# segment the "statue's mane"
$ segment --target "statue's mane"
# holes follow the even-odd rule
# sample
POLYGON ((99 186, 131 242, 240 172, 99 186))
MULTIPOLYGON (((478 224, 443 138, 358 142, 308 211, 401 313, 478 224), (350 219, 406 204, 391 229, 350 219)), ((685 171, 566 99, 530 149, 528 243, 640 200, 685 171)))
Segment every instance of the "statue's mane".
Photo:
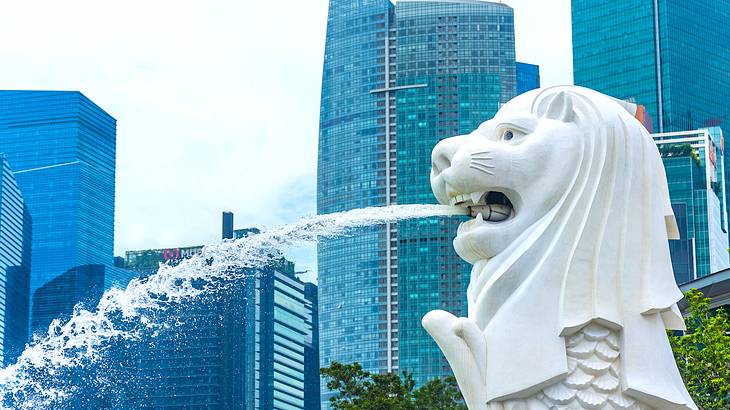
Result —
POLYGON ((468 292, 470 316, 484 332, 488 346, 486 380, 498 380, 500 365, 522 368, 520 380, 505 380, 487 384, 488 400, 512 398, 534 393, 564 376, 567 370, 564 338, 593 321, 622 332, 622 374, 628 392, 660 408, 667 408, 686 399, 677 370, 661 365, 666 354, 670 353, 664 329, 682 329, 684 324, 676 304, 682 296, 674 280, 667 239, 677 237, 677 228, 670 204, 665 172, 659 153, 649 133, 633 116, 632 105, 619 102, 594 91, 578 87, 554 87, 533 91, 530 111, 539 118, 549 117, 576 124, 582 135, 581 150, 572 179, 556 205, 505 250, 487 263, 478 279, 471 284, 468 292), (644 347, 648 342, 657 348, 651 354, 644 347))

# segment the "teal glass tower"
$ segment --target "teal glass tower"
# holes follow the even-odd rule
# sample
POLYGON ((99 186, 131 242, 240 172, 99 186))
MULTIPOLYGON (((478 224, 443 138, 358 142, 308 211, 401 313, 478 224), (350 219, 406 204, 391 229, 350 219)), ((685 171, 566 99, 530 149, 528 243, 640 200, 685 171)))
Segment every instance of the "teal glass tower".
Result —
POLYGON ((676 0, 620 0, 608 2, 597 0, 572 0, 574 70, 575 84, 592 88, 620 99, 631 99, 645 106, 653 119, 653 132, 685 131, 703 127, 727 125, 730 120, 730 106, 726 102, 730 96, 730 76, 726 73, 730 62, 730 30, 726 29, 730 16, 730 2, 711 0, 684 2, 676 0))
POLYGON ((30 286, 31 294, 37 289, 76 266, 99 265, 113 266, 115 180, 116 120, 80 92, 30 91, 0 91, 0 149, 12 167, 32 218, 34 227, 30 286))
MULTIPOLYGON (((700 128, 721 126, 726 129, 730 126, 730 79, 727 68, 730 64, 730 31, 726 28, 730 17, 730 1, 701 0, 693 2, 683 2, 675 0, 620 0, 608 2, 593 0, 572 0, 574 71, 575 84, 589 87, 621 99, 631 100, 645 106, 650 117, 650 131, 661 133, 692 131, 700 128)), ((686 259, 673 252, 673 257, 680 258, 675 267, 683 272, 677 278, 680 282, 690 276, 686 259)), ((725 168, 724 183, 726 192, 730 192, 730 172, 725 168)), ((724 148, 724 142, 720 141, 720 150, 725 162, 730 161, 730 154, 724 148)), ((706 275, 701 262, 694 275, 706 275)), ((675 250, 690 245, 670 244, 675 250)), ((708 253, 712 249, 698 249, 698 253, 708 253)), ((678 201, 683 203, 687 197, 682 194, 678 201)), ((702 240, 696 245, 707 246, 702 240)))
MULTIPOLYGON (((324 214, 368 206, 385 206, 393 204, 435 203, 429 183, 431 149, 443 138, 470 132, 516 94, 516 81, 513 9, 503 4, 474 0, 399 0, 395 6, 387 0, 330 0, 322 89, 318 174, 318 213, 324 214)), ((377 372, 412 371, 420 383, 433 378, 450 375, 450 369, 441 352, 420 325, 421 317, 431 309, 444 308, 466 315, 466 291, 470 268, 451 249, 459 219, 434 218, 362 230, 348 238, 327 241, 319 245, 320 364, 327 367, 333 360, 345 363, 360 362, 366 370, 377 372)), ((329 395, 323 385, 323 406, 327 407, 329 395)))
MULTIPOLYGON (((397 204, 437 203, 430 189, 431 151, 442 138, 471 132, 486 120, 494 116, 501 105, 514 97, 516 92, 515 48, 513 10, 505 5, 480 1, 409 1, 399 0, 395 10, 397 33, 396 88, 396 133, 397 204)), ((451 245, 461 218, 434 218, 400 223, 397 227, 397 341, 393 355, 398 358, 398 369, 413 372, 418 383, 450 375, 451 371, 440 350, 421 326, 422 317, 432 309, 447 308, 462 316, 467 316, 466 295, 471 267, 457 256, 451 245)))
POLYGON ((727 173, 722 151, 724 145, 722 129, 716 127, 692 131, 658 134, 653 136, 657 144, 665 167, 672 206, 680 232, 680 239, 669 241, 670 249, 675 277, 678 284, 683 284, 714 273, 730 268, 730 257, 728 253, 728 233, 726 187, 725 177, 727 173))
POLYGON ((32 222, 23 198, 8 161, 0 154, 0 318, 0 366, 6 366, 14 362, 22 351, 28 339, 30 268, 32 229, 32 222))

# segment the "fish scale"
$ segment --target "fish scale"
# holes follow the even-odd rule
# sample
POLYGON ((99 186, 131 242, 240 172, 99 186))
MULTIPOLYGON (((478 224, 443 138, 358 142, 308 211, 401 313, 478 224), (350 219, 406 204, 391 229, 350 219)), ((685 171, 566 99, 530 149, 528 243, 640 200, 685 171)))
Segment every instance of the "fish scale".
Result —
POLYGON ((566 349, 569 373, 564 380, 546 388, 535 396, 527 399, 488 404, 487 410, 576 410, 580 409, 599 410, 654 410, 623 394, 620 379, 620 369, 619 332, 609 329, 594 322, 586 326, 576 333, 566 337, 566 349))

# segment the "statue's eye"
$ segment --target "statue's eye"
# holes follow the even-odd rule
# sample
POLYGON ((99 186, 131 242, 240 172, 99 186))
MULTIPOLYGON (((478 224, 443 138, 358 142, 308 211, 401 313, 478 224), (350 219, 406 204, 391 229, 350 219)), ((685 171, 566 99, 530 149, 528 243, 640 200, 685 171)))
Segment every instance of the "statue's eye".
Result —
POLYGON ((503 132, 502 139, 504 141, 511 141, 514 137, 515 136, 513 131, 509 130, 507 130, 503 132))

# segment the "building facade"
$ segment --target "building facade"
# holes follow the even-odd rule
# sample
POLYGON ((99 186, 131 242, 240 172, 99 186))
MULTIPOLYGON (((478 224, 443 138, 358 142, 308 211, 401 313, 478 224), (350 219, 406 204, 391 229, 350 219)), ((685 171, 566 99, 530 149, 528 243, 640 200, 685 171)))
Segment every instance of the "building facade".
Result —
POLYGON ((730 96, 730 78, 727 74, 727 68, 730 64, 730 32, 726 26, 730 16, 730 2, 710 0, 687 2, 672 0, 623 0, 608 2, 597 0, 572 0, 574 72, 575 84, 588 87, 621 99, 631 99, 645 106, 653 120, 653 131, 658 132, 684 131, 727 124, 730 119, 730 107, 726 102, 730 96))
MULTIPOLYGON (((473 0, 424 1, 400 0, 395 6, 387 0, 344 1, 330 0, 325 53, 320 121, 318 177, 318 213, 323 214, 370 206, 385 206, 395 204, 434 203, 429 183, 431 149, 443 138, 470 132, 482 122, 492 117, 503 103, 516 96, 516 80, 513 9, 503 4, 473 0)), ((449 375, 451 370, 440 351, 419 323, 428 310, 447 307, 457 313, 466 314, 465 290, 468 284, 470 267, 453 252, 451 244, 460 220, 453 218, 433 218, 360 230, 350 237, 325 241, 318 246, 321 366, 327 366, 333 361, 345 363, 359 362, 367 371, 413 371, 419 382, 449 375)), ((327 406, 329 395, 323 385, 322 405, 327 406)))
MULTIPOLYGON (((694 2, 684 2, 673 0, 625 0, 606 2, 595 0, 572 0, 574 72, 575 84, 592 88, 617 98, 631 100, 645 106, 650 131, 662 133, 689 131, 704 127, 730 127, 730 77, 726 68, 730 65, 730 31, 726 28, 730 15, 730 1, 701 0, 694 2)), ((694 275, 708 274, 699 267, 700 271, 689 273, 686 257, 691 246, 687 243, 672 243, 673 256, 681 259, 674 266, 682 272, 677 279, 683 281, 694 275), (679 247, 683 247, 685 256, 679 257, 679 247)), ((725 169, 725 192, 730 191, 730 171, 725 169)), ((705 243, 695 242, 698 253, 711 253, 711 249, 700 250, 699 246, 705 243)), ((730 161, 730 152, 723 152, 725 162, 730 161)))
MULTIPOLYGON (((162 331, 142 345, 128 365, 135 370, 137 383, 131 400, 136 407, 149 409, 214 408, 264 410, 320 409, 317 316, 317 286, 298 280, 292 262, 283 259, 262 269, 246 271, 242 279, 182 304, 174 304, 160 314, 156 322, 175 323, 174 331, 162 331)), ((175 264, 200 252, 203 247, 190 247, 127 252, 125 267, 145 275, 155 274, 161 263, 175 264)), ((239 238, 258 233, 256 228, 233 230, 233 214, 223 214, 223 239, 239 238)))
POLYGON ((658 147, 665 167, 669 188, 670 198, 680 232, 680 240, 670 240, 670 249, 675 276, 678 283, 683 284, 709 275, 730 268, 730 259, 728 251, 728 234, 727 209, 723 133, 719 127, 692 131, 657 134, 653 135, 658 147))
POLYGON ((318 295, 318 285, 311 283, 304 283, 304 295, 307 310, 311 312, 311 346, 305 346, 304 357, 305 378, 304 395, 304 410, 319 410, 321 407, 320 376, 319 332, 318 295))
POLYGON ((4 157, 0 155, 0 232, 0 365, 7 366, 15 361, 24 348, 28 338, 28 330, 30 287, 30 275, 32 228, 32 222, 21 192, 8 162, 4 157))
POLYGON ((517 95, 520 95, 528 91, 539 88, 541 83, 539 65, 517 62, 516 65, 516 87, 517 95))
POLYGON ((319 377, 316 364, 313 370, 307 367, 307 359, 316 343, 313 325, 312 301, 305 296, 305 284, 295 277, 292 263, 284 264, 248 272, 247 277, 223 290, 201 296, 183 305, 172 305, 157 319, 175 324, 174 331, 162 331, 137 351, 131 365, 137 373, 137 395, 132 400, 136 406, 147 409, 214 408, 264 410, 319 409, 319 377), (316 391, 316 407, 307 406, 307 392, 316 391), (317 379, 310 380, 314 373, 317 379))
POLYGON ((75 306, 80 304, 87 309, 94 309, 98 303, 105 290, 114 286, 124 288, 138 273, 116 267, 103 265, 84 265, 74 267, 43 285, 33 293, 31 306, 33 313, 30 322, 30 329, 32 334, 45 334, 48 330, 49 326, 54 319, 67 320, 72 314, 75 306))
POLYGON ((30 293, 76 266, 95 265, 113 266, 115 178, 116 120, 79 92, 23 91, 0 91, 0 149, 12 167, 34 223, 30 293))
POLYGON ((173 266, 177 265, 181 261, 201 253, 204 246, 187 247, 162 249, 154 249, 134 251, 127 251, 125 255, 124 268, 137 272, 140 276, 146 276, 157 272, 161 264, 169 264, 173 266))

